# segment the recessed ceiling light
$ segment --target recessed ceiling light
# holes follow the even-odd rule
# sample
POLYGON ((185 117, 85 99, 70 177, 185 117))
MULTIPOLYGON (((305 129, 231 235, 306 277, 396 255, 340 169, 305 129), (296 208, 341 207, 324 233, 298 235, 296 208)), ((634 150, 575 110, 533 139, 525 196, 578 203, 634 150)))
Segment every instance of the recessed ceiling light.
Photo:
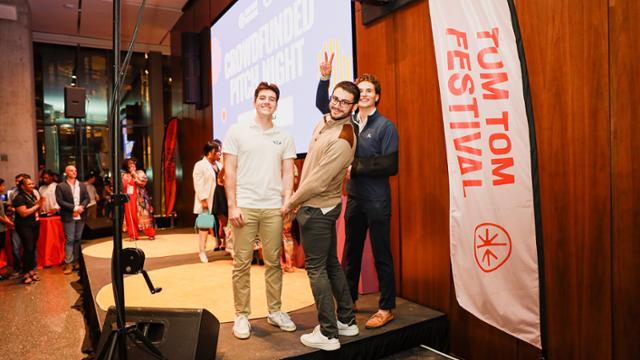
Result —
POLYGON ((76 5, 71 3, 66 3, 62 5, 65 9, 75 9, 76 7, 76 5))

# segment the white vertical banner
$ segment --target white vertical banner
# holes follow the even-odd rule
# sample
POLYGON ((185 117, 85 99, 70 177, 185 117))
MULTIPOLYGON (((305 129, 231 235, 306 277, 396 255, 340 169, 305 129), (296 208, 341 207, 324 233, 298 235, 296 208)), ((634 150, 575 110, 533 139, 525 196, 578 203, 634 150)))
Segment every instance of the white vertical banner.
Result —
POLYGON ((429 0, 442 105, 450 187, 450 244, 452 267, 456 296, 460 306, 484 321, 541 349, 539 281, 529 127, 523 91, 523 78, 511 14, 507 0, 429 0))

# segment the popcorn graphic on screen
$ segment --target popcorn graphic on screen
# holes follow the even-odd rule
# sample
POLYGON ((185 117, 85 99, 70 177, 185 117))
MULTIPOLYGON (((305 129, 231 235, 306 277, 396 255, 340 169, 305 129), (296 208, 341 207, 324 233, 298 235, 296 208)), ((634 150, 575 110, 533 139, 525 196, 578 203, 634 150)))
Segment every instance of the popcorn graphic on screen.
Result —
POLYGON ((345 80, 352 81, 352 67, 353 59, 351 55, 346 55, 351 53, 351 49, 342 49, 340 41, 337 39, 330 39, 323 41, 322 50, 317 53, 317 65, 319 66, 324 59, 324 53, 334 54, 330 87, 331 90, 337 82, 338 83, 345 80))

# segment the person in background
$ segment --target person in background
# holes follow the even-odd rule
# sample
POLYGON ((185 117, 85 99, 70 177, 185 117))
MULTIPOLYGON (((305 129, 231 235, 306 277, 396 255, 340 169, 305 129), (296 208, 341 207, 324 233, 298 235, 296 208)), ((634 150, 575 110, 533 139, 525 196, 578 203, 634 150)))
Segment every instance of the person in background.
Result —
POLYGON ((55 181, 55 173, 48 169, 43 172, 42 179, 42 186, 40 186, 39 191, 40 195, 44 198, 44 203, 43 210, 48 216, 52 216, 58 213, 60 208, 56 200, 55 192, 57 185, 55 181))
POLYGON ((44 183, 44 175, 46 172, 47 171, 45 165, 43 164, 39 164, 38 167, 38 180, 36 183, 36 188, 43 185, 44 183))
POLYGON ((15 228, 20 238, 22 245, 22 284, 30 284, 41 279, 36 271, 36 245, 39 234, 39 227, 38 214, 43 205, 44 201, 42 197, 38 198, 35 191, 35 183, 28 174, 20 180, 17 194, 14 198, 12 204, 15 210, 15 228))
MULTIPOLYGON (((283 232, 282 236, 283 246, 283 252, 284 258, 281 264, 283 271, 288 272, 294 272, 295 270, 293 265, 294 251, 295 241, 293 233, 293 217, 288 217, 283 220, 283 232)), ((297 189, 300 177, 297 166, 294 164, 293 168, 294 174, 294 194, 297 189)))
POLYGON ((214 192, 214 196, 212 213, 215 214, 219 225, 218 228, 218 232, 215 237, 220 239, 220 243, 216 246, 214 250, 225 250, 226 242, 226 238, 224 229, 227 225, 228 208, 226 195, 224 185, 224 172, 222 156, 222 142, 218 139, 214 139, 213 142, 218 145, 219 150, 216 155, 216 159, 213 165, 216 176, 216 186, 214 192))
POLYGON ((100 199, 98 195, 94 184, 96 183, 97 178, 94 173, 89 173, 85 182, 84 183, 87 189, 89 197, 89 203, 86 210, 88 219, 95 219, 97 216, 97 203, 100 199))
POLYGON ((148 182, 148 178, 144 170, 136 170, 137 188, 137 204, 138 226, 138 230, 143 232, 145 236, 147 236, 149 240, 155 240, 155 223, 153 215, 153 207, 150 196, 146 188, 148 182))
MULTIPOLYGON (((13 264, 13 272, 10 276, 11 278, 18 277, 22 270, 21 254, 20 251, 22 244, 19 234, 14 226, 11 232, 11 244, 13 264)), ((23 173, 21 173, 15 176, 15 185, 10 188, 7 192, 8 205, 5 210, 10 218, 11 218, 15 221, 15 210, 13 206, 13 201, 20 191, 20 184, 23 178, 30 175, 23 173)))
POLYGON ((60 212, 66 240, 65 245, 65 264, 63 268, 63 273, 67 275, 79 269, 80 248, 81 238, 84 227, 87 217, 86 208, 89 202, 89 196, 85 185, 77 179, 77 171, 76 167, 72 165, 68 165, 65 169, 66 180, 58 185, 55 192, 57 201, 60 206, 60 212))
POLYGON ((111 202, 113 194, 113 190, 111 178, 107 176, 104 180, 104 186, 102 194, 103 204, 103 216, 107 218, 111 218, 112 209, 111 202))
MULTIPOLYGON (((4 209, 4 205, 5 199, 4 199, 6 187, 4 179, 0 178, 0 196, 4 197, 0 199, 0 251, 5 248, 6 236, 7 229, 11 229, 14 225, 10 218, 6 214, 4 209)), ((0 280, 4 279, 2 275, 0 275, 0 280)))
MULTIPOLYGON (((194 168, 192 173, 195 196, 194 201, 194 206, 193 210, 194 214, 205 214, 212 213, 212 209, 214 202, 214 196, 216 185, 216 172, 214 168, 216 159, 219 159, 220 146, 214 142, 207 142, 203 147, 203 155, 202 159, 195 163, 194 168)), ((211 229, 198 228, 199 246, 199 258, 202 263, 208 263, 205 246, 208 234, 211 229)))
POLYGON ((123 186, 122 188, 124 192, 128 197, 128 201, 124 205, 124 217, 123 230, 127 232, 129 237, 129 241, 138 240, 139 235, 138 234, 138 207, 137 203, 138 189, 137 168, 137 160, 133 157, 132 157, 125 160, 122 167, 122 182, 123 186))

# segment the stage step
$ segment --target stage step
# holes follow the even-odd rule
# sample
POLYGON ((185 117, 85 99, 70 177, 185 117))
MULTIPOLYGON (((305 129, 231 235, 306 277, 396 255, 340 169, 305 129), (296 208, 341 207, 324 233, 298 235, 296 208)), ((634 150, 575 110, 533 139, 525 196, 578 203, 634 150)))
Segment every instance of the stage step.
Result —
POLYGON ((431 348, 425 345, 421 345, 402 352, 385 357, 380 360, 457 360, 457 358, 451 356, 431 348))
POLYGON ((422 306, 401 298, 397 298, 397 306, 394 312, 396 318, 384 327, 372 330, 365 329, 364 325, 369 316, 377 310, 378 293, 362 296, 358 302, 359 312, 356 319, 360 327, 360 334, 355 337, 340 337, 341 347, 338 351, 328 352, 307 347, 301 344, 299 340, 300 335, 311 332, 317 324, 315 305, 290 313, 299 328, 295 333, 285 333, 267 324, 264 319, 252 320, 252 337, 248 340, 238 340, 233 337, 230 323, 222 324, 220 331, 217 358, 230 359, 329 359, 333 360, 344 359, 378 359, 412 349, 423 344, 443 352, 447 350, 448 342, 448 322, 445 314, 422 306))

